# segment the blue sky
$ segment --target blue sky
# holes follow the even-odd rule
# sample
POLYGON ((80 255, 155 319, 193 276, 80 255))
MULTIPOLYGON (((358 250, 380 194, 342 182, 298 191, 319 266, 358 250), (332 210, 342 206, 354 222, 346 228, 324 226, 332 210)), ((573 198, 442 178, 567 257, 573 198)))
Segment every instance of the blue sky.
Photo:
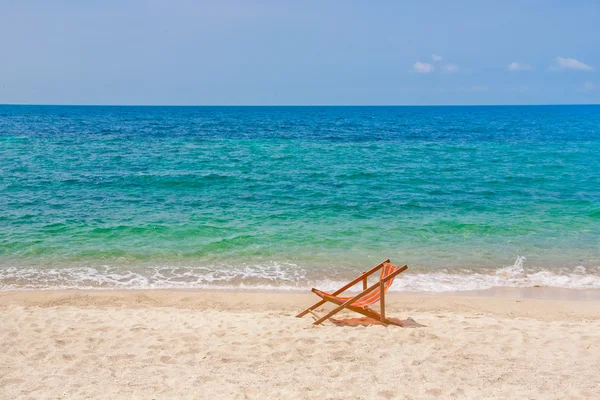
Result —
POLYGON ((0 0, 0 103, 85 104, 277 105, 282 104, 519 104, 600 103, 600 1, 426 1, 274 1, 110 0, 66 1, 0 0))

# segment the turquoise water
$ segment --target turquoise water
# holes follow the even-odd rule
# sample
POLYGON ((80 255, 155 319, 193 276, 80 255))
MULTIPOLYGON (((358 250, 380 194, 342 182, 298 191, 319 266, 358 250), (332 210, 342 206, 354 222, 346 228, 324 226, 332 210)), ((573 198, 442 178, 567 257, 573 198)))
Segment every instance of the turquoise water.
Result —
POLYGON ((258 287, 279 288, 332 287, 388 257, 397 263, 410 265, 405 278, 396 284, 395 289, 442 291, 504 286, 600 287, 600 106, 452 107, 122 107, 0 106, 0 288, 113 287, 258 287))

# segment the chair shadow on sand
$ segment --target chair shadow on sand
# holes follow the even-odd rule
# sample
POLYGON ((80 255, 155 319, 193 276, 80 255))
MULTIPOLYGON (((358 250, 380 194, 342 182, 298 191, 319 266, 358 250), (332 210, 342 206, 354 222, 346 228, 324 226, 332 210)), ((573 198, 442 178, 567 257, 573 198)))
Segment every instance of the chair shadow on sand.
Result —
POLYGON ((365 317, 360 318, 356 317, 355 318, 337 319, 331 318, 328 320, 337 326, 347 326, 351 327, 364 326, 383 326, 394 325, 399 326, 405 328, 411 328, 424 327, 427 325, 420 324, 410 317, 406 319, 402 320, 395 318, 387 318, 392 323, 387 324, 373 318, 365 317))

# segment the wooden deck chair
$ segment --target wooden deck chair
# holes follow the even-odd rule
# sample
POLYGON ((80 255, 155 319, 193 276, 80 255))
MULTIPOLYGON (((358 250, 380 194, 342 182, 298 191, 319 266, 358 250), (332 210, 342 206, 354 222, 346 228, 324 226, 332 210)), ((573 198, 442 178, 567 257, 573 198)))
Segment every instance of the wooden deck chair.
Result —
POLYGON ((316 325, 320 324, 338 312, 344 309, 348 309, 369 317, 380 321, 385 324, 393 324, 398 325, 398 323, 386 318, 385 313, 385 294, 391 285, 396 276, 408 268, 407 265, 400 267, 391 264, 389 259, 387 259, 331 294, 313 288, 312 291, 323 299, 296 316, 298 319, 310 312, 314 315, 313 311, 327 302, 332 302, 338 306, 324 316, 317 319, 313 324, 316 325), (356 284, 361 281, 363 282, 363 291, 352 297, 340 297, 339 295, 356 284), (371 286, 367 288, 367 280, 368 276, 374 273, 381 268, 381 273, 379 281, 371 286), (380 301, 380 314, 368 307, 368 306, 377 302, 380 301))

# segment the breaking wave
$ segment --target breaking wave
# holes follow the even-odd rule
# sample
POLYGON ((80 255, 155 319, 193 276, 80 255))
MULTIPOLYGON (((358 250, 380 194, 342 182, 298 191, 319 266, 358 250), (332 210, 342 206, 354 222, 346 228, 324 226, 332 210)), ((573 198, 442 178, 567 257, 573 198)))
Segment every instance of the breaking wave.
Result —
MULTIPOLYGON (((324 290, 335 290, 357 275, 353 269, 340 267, 341 272, 334 273, 291 263, 270 262, 256 265, 184 266, 125 267, 115 266, 62 268, 16 267, 0 267, 0 291, 36 289, 48 290, 55 289, 224 289, 299 291, 317 287, 324 290)), ((482 290, 497 287, 550 287, 580 289, 600 289, 600 267, 587 267, 579 266, 559 269, 525 268, 525 257, 517 257, 515 264, 495 269, 470 270, 472 269, 426 271, 409 271, 394 281, 391 291, 420 292, 444 292, 482 290)))

